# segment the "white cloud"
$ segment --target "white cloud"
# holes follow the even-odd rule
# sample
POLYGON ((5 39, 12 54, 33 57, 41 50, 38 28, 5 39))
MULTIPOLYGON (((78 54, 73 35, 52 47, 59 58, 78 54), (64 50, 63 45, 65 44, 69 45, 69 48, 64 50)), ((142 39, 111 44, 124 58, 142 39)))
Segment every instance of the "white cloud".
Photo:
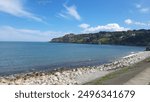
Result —
POLYGON ((148 26, 148 24, 141 22, 134 22, 135 25, 144 26, 148 26))
POLYGON ((80 24, 79 27, 85 29, 91 26, 88 24, 82 23, 84 24, 80 24))
POLYGON ((110 23, 112 24, 103 25, 99 25, 95 27, 91 27, 90 25, 86 28, 81 27, 83 30, 83 32, 88 33, 92 33, 102 31, 125 31, 129 29, 127 28, 125 28, 118 25, 120 24, 114 23, 110 23))
POLYGON ((125 22, 127 24, 132 24, 133 23, 131 19, 126 19, 125 22))
POLYGON ((69 6, 68 6, 64 4, 63 7, 64 5, 65 11, 61 11, 63 12, 59 13, 59 16, 66 18, 72 17, 77 20, 81 20, 81 18, 79 14, 75 5, 69 6))
POLYGON ((140 4, 137 4, 135 5, 139 12, 144 13, 149 13, 150 12, 150 8, 148 7, 144 7, 144 6, 140 4))
POLYGON ((0 11, 3 12, 13 15, 18 17, 22 17, 29 18, 40 22, 44 21, 42 19, 34 15, 34 14, 27 11, 25 9, 23 5, 23 2, 20 2, 23 0, 0 0, 0 11))
POLYGON ((1 33, 0 31, 0 41, 48 41, 55 37, 58 37, 63 35, 66 34, 61 32, 47 31, 34 30, 30 29, 19 29, 9 26, 1 26, 0 29, 1 33))
POLYGON ((149 23, 145 23, 137 21, 135 21, 130 19, 126 19, 124 22, 129 25, 133 25, 142 26, 149 26, 149 23))

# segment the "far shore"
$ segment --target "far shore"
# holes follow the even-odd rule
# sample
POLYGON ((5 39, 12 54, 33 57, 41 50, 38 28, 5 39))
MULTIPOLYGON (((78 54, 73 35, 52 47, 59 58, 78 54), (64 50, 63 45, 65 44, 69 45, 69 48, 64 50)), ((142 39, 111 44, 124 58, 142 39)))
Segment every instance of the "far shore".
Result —
POLYGON ((79 85, 87 83, 92 81, 93 80, 104 77, 105 76, 110 74, 110 73, 118 71, 118 69, 123 69, 126 67, 128 67, 140 62, 150 57, 150 51, 142 51, 144 52, 140 52, 136 53, 126 56, 121 59, 115 61, 111 63, 104 64, 99 66, 92 66, 79 68, 73 69, 62 70, 58 70, 51 72, 34 72, 23 74, 19 74, 8 76, 0 77, 0 85, 79 85))

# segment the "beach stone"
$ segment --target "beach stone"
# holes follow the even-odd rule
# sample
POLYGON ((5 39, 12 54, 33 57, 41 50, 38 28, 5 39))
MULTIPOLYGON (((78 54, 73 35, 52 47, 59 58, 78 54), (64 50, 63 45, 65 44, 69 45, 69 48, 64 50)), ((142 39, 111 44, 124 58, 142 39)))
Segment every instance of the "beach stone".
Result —
POLYGON ((76 69, 71 70, 74 72, 75 72, 78 70, 76 69))
POLYGON ((58 79, 55 75, 53 78, 54 81, 58 81, 58 79))
POLYGON ((60 72, 56 72, 55 74, 56 76, 60 76, 62 74, 60 72))
POLYGON ((82 71, 79 70, 78 73, 80 76, 82 73, 82 71))

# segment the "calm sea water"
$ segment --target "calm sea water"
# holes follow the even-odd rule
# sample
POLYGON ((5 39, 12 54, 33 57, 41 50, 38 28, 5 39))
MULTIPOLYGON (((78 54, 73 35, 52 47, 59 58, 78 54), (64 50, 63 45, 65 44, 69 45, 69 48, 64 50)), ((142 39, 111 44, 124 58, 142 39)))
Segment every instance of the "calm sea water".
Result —
POLYGON ((52 70, 56 68, 60 68, 65 67, 69 68, 83 66, 92 65, 96 65, 105 63, 110 62, 117 59, 132 53, 133 52, 137 52, 142 51, 145 49, 142 47, 120 46, 108 45, 99 45, 79 44, 74 44, 54 43, 32 42, 0 42, 0 75, 14 74, 16 73, 33 71, 48 70, 52 70))

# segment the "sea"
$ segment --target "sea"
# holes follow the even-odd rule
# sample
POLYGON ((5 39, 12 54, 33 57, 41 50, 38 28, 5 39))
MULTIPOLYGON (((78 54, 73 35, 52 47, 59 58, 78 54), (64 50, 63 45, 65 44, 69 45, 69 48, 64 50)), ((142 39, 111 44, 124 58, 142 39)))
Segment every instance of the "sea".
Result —
POLYGON ((38 42, 0 42, 0 75, 8 75, 21 73, 25 73, 35 71, 49 71, 64 68, 68 68, 66 69, 88 66, 95 66, 114 61, 119 59, 130 54, 142 51, 144 51, 145 47, 128 46, 108 45, 102 45, 86 44, 82 44, 62 43, 58 43, 38 42))

